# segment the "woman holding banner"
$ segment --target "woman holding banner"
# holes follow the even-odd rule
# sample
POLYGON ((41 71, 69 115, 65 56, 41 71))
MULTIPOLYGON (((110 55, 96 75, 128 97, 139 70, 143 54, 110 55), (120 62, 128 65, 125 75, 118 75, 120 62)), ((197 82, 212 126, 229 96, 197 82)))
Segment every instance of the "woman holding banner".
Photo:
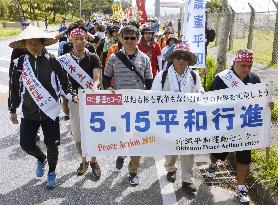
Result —
MULTIPOLYGON (((196 64, 197 60, 196 55, 190 52, 189 45, 185 43, 178 43, 173 50, 173 51, 166 55, 166 60, 173 64, 167 69, 159 72, 153 81, 152 90, 171 91, 175 92, 194 93, 203 92, 203 90, 198 72, 192 70, 188 67, 196 64)), ((191 193, 197 190, 193 183, 193 173, 194 155, 180 155, 181 160, 182 178, 182 187, 185 192, 189 192, 191 193)), ((166 169, 167 173, 167 180, 173 183, 176 179, 176 162, 179 156, 175 155, 165 156, 166 161, 164 165, 166 169)))

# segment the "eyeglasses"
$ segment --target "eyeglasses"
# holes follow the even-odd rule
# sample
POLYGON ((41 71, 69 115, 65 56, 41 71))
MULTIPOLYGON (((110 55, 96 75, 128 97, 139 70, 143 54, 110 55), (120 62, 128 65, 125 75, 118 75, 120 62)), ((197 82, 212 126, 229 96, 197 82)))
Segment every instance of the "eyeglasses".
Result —
POLYGON ((179 55, 175 55, 172 57, 178 60, 190 61, 191 59, 189 56, 185 55, 181 55, 177 54, 179 55))
POLYGON ((128 36, 124 36, 123 39, 126 40, 130 40, 128 39, 132 40, 136 40, 136 37, 132 36, 133 37, 128 36))

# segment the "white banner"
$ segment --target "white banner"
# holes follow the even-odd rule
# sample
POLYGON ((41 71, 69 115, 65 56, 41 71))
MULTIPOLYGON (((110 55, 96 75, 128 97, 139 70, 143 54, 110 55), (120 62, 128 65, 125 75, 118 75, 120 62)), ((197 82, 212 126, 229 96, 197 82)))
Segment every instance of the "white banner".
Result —
POLYGON ((83 156, 138 156, 146 155, 150 156, 159 155, 176 155, 199 154, 236 151, 265 147, 269 146, 270 124, 271 124, 270 117, 271 112, 269 106, 271 99, 271 86, 262 83, 247 85, 243 88, 232 88, 200 94, 187 94, 174 92, 131 90, 120 90, 113 94, 108 91, 102 91, 95 92, 88 90, 83 90, 79 92, 80 102, 80 109, 82 144, 83 156))
POLYGON ((197 55, 197 65, 191 67, 200 68, 205 68, 205 41, 206 43, 205 28, 206 17, 205 10, 205 0, 201 0, 195 1, 191 0, 187 0, 185 3, 185 7, 183 33, 183 42, 187 42, 190 46, 190 50, 197 55))

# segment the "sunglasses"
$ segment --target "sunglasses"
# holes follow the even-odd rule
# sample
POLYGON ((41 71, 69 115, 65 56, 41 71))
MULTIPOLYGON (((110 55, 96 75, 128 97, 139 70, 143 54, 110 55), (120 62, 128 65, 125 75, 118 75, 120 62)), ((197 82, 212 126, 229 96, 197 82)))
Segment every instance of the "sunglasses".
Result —
POLYGON ((136 37, 132 36, 133 37, 125 36, 122 38, 125 40, 130 40, 128 39, 132 40, 136 40, 136 37))
POLYGON ((190 57, 186 55, 187 56, 183 55, 175 55, 172 57, 178 60, 190 61, 192 59, 190 57))

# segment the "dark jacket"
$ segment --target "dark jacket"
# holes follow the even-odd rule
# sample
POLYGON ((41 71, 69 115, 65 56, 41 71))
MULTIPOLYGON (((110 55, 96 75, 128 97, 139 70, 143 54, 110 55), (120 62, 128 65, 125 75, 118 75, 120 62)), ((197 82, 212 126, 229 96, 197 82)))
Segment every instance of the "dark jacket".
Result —
MULTIPOLYGON (((229 88, 228 87, 221 78, 217 75, 214 80, 210 88, 210 91, 218 90, 223 89, 229 88)), ((251 83, 252 84, 261 83, 260 79, 259 78, 255 73, 251 72, 249 74, 242 82, 245 84, 251 83)), ((235 73, 233 67, 232 70, 234 72, 237 77, 237 74, 235 73)))
MULTIPOLYGON (((45 52, 36 58, 28 53, 30 62, 34 73, 39 81, 42 85, 49 93, 54 99, 58 101, 59 93, 60 93, 66 96, 67 94, 70 99, 76 94, 72 91, 70 83, 64 70, 56 59, 45 52)), ((24 56, 21 56, 18 61, 13 70, 12 75, 10 79, 9 98, 8 102, 10 102, 8 106, 11 113, 15 113, 21 102, 22 104, 22 109, 23 117, 28 119, 35 120, 43 120, 49 117, 43 113, 32 98, 27 89, 25 89, 22 82, 20 77, 23 67, 24 56)))

